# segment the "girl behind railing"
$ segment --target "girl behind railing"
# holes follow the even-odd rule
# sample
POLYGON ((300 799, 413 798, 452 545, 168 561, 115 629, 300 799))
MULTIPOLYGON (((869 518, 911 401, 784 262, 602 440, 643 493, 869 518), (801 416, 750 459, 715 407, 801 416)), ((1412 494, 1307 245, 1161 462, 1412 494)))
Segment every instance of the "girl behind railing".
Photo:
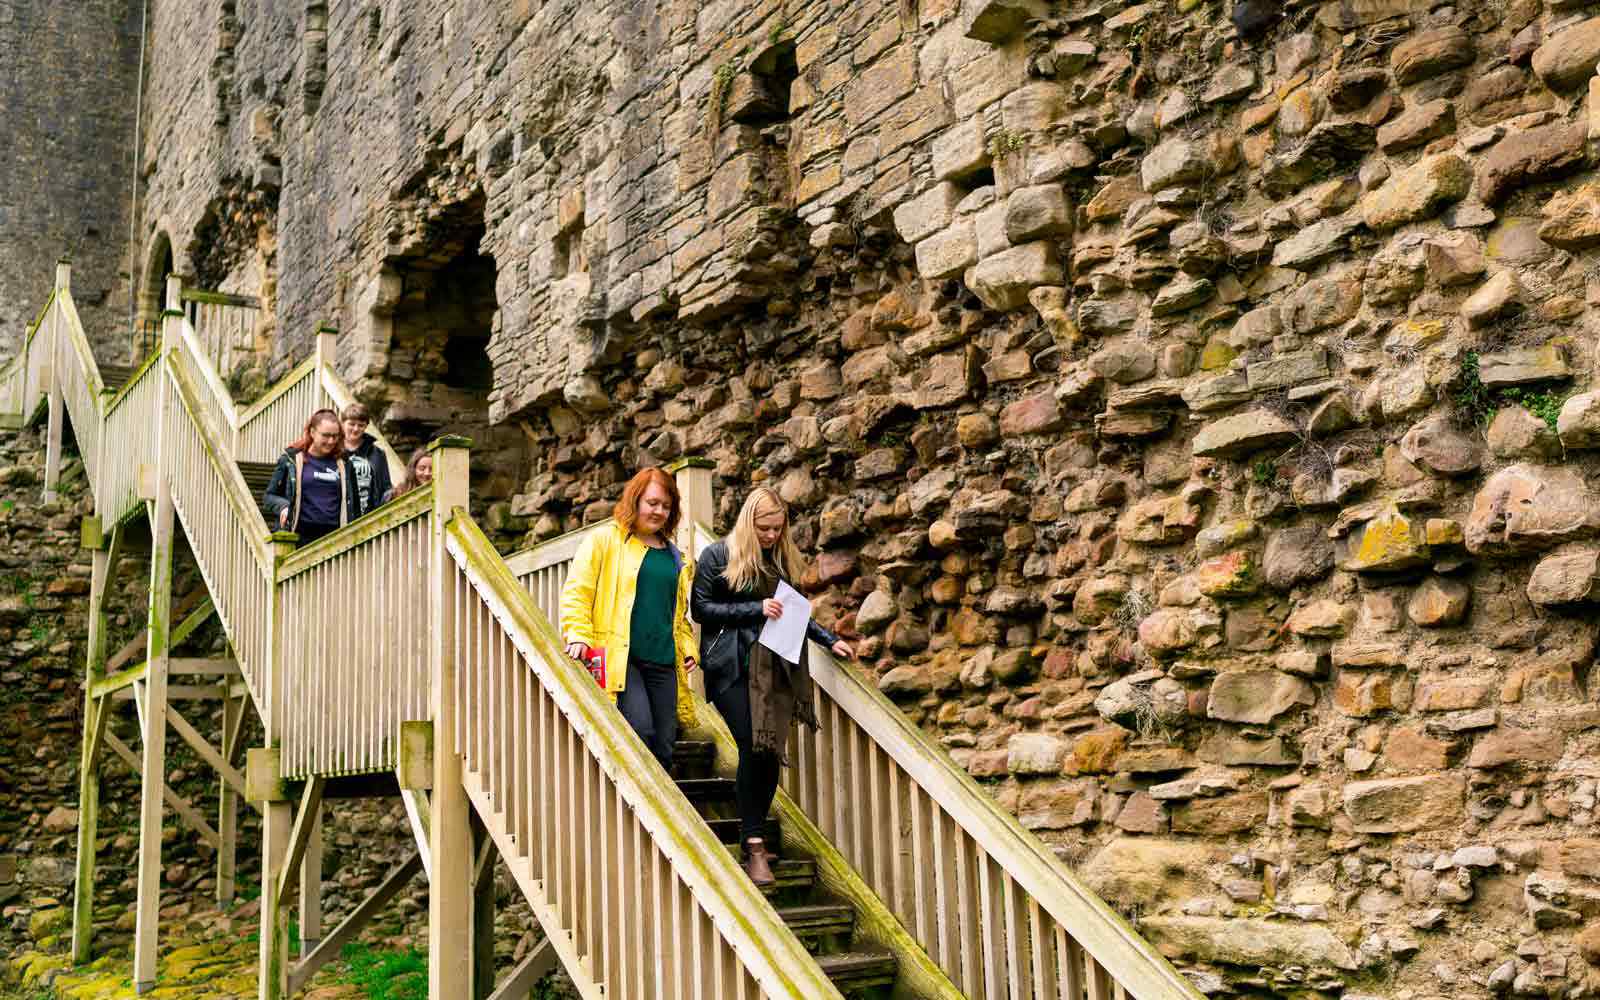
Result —
POLYGON ((310 416, 300 438, 289 444, 278 462, 265 494, 265 504, 275 517, 277 529, 297 532, 303 545, 325 536, 360 516, 362 512, 355 484, 355 475, 350 458, 343 452, 342 431, 338 415, 332 409, 319 409, 310 416))

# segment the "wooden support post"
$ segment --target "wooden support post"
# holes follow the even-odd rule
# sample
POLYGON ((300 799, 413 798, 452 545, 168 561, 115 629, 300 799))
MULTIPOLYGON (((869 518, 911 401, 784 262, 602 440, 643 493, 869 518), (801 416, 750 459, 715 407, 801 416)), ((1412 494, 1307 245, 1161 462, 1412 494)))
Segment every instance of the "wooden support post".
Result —
POLYGON ((286 988, 297 993, 322 965, 339 954, 343 946, 355 937, 421 869, 421 854, 412 854, 407 861, 394 871, 328 935, 314 951, 303 956, 290 973, 286 988))
POLYGON ((337 361, 337 344, 339 332, 337 328, 327 323, 320 326, 316 337, 315 352, 316 360, 319 368, 335 369, 337 361))
POLYGON ((442 438, 431 445, 434 473, 434 501, 430 571, 430 712, 434 725, 434 776, 430 808, 429 958, 430 1000, 460 1000, 470 994, 473 986, 471 936, 472 894, 472 835, 469 822, 470 806, 463 782, 462 758, 455 740, 457 631, 454 604, 454 570, 445 545, 445 525, 455 510, 468 506, 468 442, 459 438, 442 438))
POLYGON ((475 1000, 486 1000, 495 990, 495 873, 497 857, 494 844, 480 818, 472 814, 472 827, 474 850, 472 944, 475 1000))
MULTIPOLYGON (((219 904, 231 903, 236 891, 238 817, 238 794, 226 778, 219 775, 219 801, 218 828, 220 844, 218 852, 216 897, 219 904)), ((240 732, 247 705, 245 698, 225 698, 223 710, 222 754, 225 761, 231 765, 236 765, 240 732)))
POLYGON ((136 922, 133 977, 138 994, 154 989, 157 969, 157 928, 159 919, 165 758, 168 664, 174 530, 174 515, 169 478, 164 471, 160 477, 151 529, 153 535, 147 632, 147 670, 144 685, 144 723, 136 922))
POLYGON ((312 826, 300 867, 300 955, 309 955, 320 942, 322 935, 322 898, 323 807, 319 806, 311 817, 312 826))
MULTIPOLYGON (((281 902, 275 888, 281 883, 287 860, 293 818, 291 806, 283 796, 279 752, 285 643, 280 590, 272 589, 267 622, 272 645, 267 660, 262 703, 258 704, 267 746, 250 754, 257 766, 246 770, 269 771, 263 806, 261 883, 262 887, 258 968, 259 979, 258 1000, 285 1000, 289 995, 288 907, 281 902)), ((275 565, 293 553, 296 537, 291 533, 276 532, 272 536, 275 565)), ((256 785, 247 775, 247 786, 256 785)))
MULTIPOLYGON (((91 551, 91 583, 87 621, 88 627, 83 751, 80 760, 76 873, 74 893, 72 952, 74 962, 80 965, 90 960, 92 948, 93 917, 99 806, 99 745, 109 707, 89 693, 94 683, 104 672, 107 624, 104 607, 112 556, 111 546, 102 546, 91 551)), ((120 530, 114 529, 113 546, 120 530)))
POLYGON ((61 346, 63 339, 61 301, 63 297, 70 294, 71 265, 69 259, 63 258, 57 261, 55 284, 56 296, 49 309, 50 330, 45 340, 49 360, 48 415, 45 475, 43 493, 44 502, 50 502, 56 499, 60 471, 63 430, 63 398, 60 386, 62 373, 60 361, 62 353, 61 346))
MULTIPOLYGON (((716 463, 701 457, 685 457, 670 463, 665 467, 674 476, 682 506, 682 513, 675 542, 687 558, 695 558, 698 554, 694 549, 695 525, 700 523, 710 528, 716 514, 712 488, 716 463)), ((689 688, 700 698, 705 698, 704 671, 696 670, 688 676, 689 688)), ((694 627, 697 637, 701 632, 697 622, 694 627)))
POLYGON ((326 779, 316 775, 305 783, 299 809, 296 814, 289 841, 284 867, 279 881, 272 887, 263 886, 263 894, 269 889, 275 892, 280 903, 287 903, 291 884, 295 882, 313 833, 317 831, 326 779))

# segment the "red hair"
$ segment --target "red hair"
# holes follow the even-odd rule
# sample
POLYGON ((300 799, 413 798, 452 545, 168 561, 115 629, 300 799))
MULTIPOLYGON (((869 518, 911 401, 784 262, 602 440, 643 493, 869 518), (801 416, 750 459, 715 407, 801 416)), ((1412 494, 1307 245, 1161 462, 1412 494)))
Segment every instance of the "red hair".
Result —
MULTIPOLYGON (((331 409, 325 408, 316 411, 308 418, 301 437, 290 443, 288 447, 294 450, 308 453, 311 444, 313 431, 318 424, 325 420, 330 420, 339 426, 340 420, 337 412, 331 409)), ((342 431, 331 458, 336 460, 344 458, 345 450, 343 444, 342 431)))
POLYGON ((675 532, 681 516, 681 499, 674 478, 659 467, 650 467, 641 470, 628 482, 613 511, 614 518, 626 534, 633 534, 636 529, 640 501, 647 488, 653 483, 661 486, 670 497, 672 505, 663 533, 669 536, 675 532))

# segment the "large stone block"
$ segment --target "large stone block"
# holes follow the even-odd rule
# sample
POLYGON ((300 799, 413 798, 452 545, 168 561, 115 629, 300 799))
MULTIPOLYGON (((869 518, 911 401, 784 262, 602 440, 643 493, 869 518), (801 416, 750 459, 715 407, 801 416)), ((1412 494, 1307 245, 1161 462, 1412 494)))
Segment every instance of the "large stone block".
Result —
POLYGON ((966 284, 988 308, 1003 311, 1017 309, 1027 304, 1029 290, 1042 285, 1060 285, 1063 280, 1063 272, 1053 243, 1040 241, 1014 247, 981 261, 967 273, 966 284))
POLYGON ((1376 230, 1386 230, 1432 217, 1448 205, 1464 198, 1472 186, 1472 172, 1466 161, 1452 154, 1446 153, 1427 157, 1394 175, 1379 188, 1363 197, 1359 208, 1369 228, 1376 230))
POLYGON ((905 242, 914 244, 948 227, 953 220, 956 207, 967 193, 957 185, 946 181, 941 181, 924 193, 897 206, 893 214, 897 230, 905 242))
POLYGON ((1043 17, 1046 5, 1038 0, 964 0, 960 16, 961 31, 966 37, 995 45, 1002 44, 1022 33, 1030 18, 1043 17))
POLYGON ((1542 127, 1514 132, 1504 138, 1481 157, 1476 176, 1476 194, 1486 205, 1496 205, 1525 185, 1559 178, 1581 170, 1586 166, 1587 125, 1582 122, 1559 122, 1542 127))
POLYGON ((1215 420, 1205 426, 1195 437, 1192 448, 1196 457, 1235 457, 1255 451, 1288 443, 1296 438, 1296 430, 1291 423, 1271 411, 1255 410, 1215 420))
POLYGON ((1010 244, 1021 244, 1040 239, 1068 234, 1072 229, 1072 215, 1063 190, 1059 185, 1047 184, 1021 188, 1012 192, 1006 200, 1005 231, 1010 244))
POLYGON ((978 261, 978 250, 973 219, 961 218, 943 231, 930 236, 918 243, 915 251, 918 273, 924 278, 937 280, 959 275, 978 261))
POLYGON ((1357 832, 1390 834, 1451 827, 1460 821, 1463 813, 1466 784, 1464 776, 1450 772, 1412 777, 1384 779, 1348 783, 1343 790, 1343 808, 1357 832))
POLYGON ((1551 548, 1563 543, 1592 536, 1600 526, 1600 509, 1581 477, 1569 468, 1516 464, 1494 474, 1477 493, 1464 530, 1467 550, 1479 555, 1504 556, 1524 554, 1551 548))
POLYGON ((1307 681, 1275 670, 1238 670, 1220 673, 1212 683, 1207 704, 1208 717, 1226 721, 1263 725, 1299 706, 1315 705, 1315 690, 1307 681))
POLYGON ((1573 24, 1554 33, 1532 53, 1532 68, 1551 90, 1560 91, 1573 89, 1593 76, 1600 61, 1600 16, 1573 24))
POLYGON ((1250 968, 1300 966, 1355 970, 1358 966, 1357 957, 1332 927, 1312 923, 1232 917, 1178 916, 1147 916, 1141 920, 1140 927, 1166 956, 1173 958, 1189 958, 1250 968))

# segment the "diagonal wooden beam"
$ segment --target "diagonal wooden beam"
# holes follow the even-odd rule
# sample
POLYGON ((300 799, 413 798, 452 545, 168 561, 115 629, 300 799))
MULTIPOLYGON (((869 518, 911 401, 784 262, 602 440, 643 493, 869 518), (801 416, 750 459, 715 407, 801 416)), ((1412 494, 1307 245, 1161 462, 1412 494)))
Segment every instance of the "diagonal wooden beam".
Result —
MULTIPOLYGON (((182 603, 182 607, 174 612, 174 617, 188 613, 171 635, 168 648, 174 648, 214 614, 215 608, 210 599, 203 597, 203 590, 196 589, 182 603)), ((133 657, 146 650, 147 642, 146 632, 142 631, 106 661, 105 669, 108 673, 116 671, 124 665, 132 661, 133 657)))
POLYGON ((175 707, 168 706, 168 722, 199 756, 217 772, 221 778, 242 795, 244 791, 244 778, 205 738, 175 707))
POLYGON ((304 786, 299 809, 290 835, 288 851, 279 882, 275 888, 279 905, 285 905, 291 886, 295 885, 308 842, 317 825, 315 821, 321 809, 325 778, 321 776, 313 776, 304 786))
POLYGON ((413 853, 408 860, 395 870, 336 928, 309 954, 289 971, 289 995, 298 992, 316 971, 329 960, 339 955, 343 945, 355 937, 412 878, 422 867, 422 855, 413 853))
POLYGON ((555 948, 547 936, 539 945, 535 946, 495 989, 488 1000, 525 1000, 539 981, 557 967, 558 960, 555 948))
MULTIPOLYGON (((209 824, 201 813, 163 781, 162 786, 164 800, 184 822, 214 849, 220 847, 220 836, 209 824)), ((135 775, 142 778, 143 768, 138 756, 114 734, 108 731, 104 735, 104 742, 128 765, 135 775)))
POLYGON ((414 837, 421 853, 422 863, 430 881, 432 876, 429 848, 430 834, 430 806, 426 791, 418 789, 403 789, 400 793, 414 837))

